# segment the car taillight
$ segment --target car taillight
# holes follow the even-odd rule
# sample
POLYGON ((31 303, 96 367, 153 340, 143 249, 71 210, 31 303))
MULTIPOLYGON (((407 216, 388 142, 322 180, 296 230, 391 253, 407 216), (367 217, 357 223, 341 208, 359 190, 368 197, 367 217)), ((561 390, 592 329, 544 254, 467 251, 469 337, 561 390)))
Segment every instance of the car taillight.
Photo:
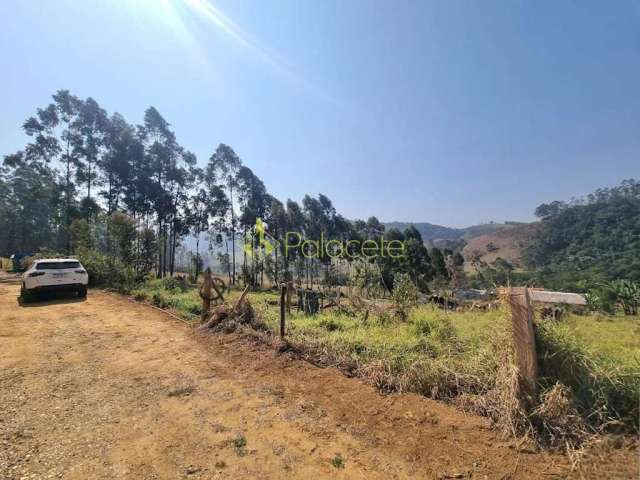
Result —
POLYGON ((35 271, 33 272, 32 272, 27 276, 32 277, 40 276, 45 274, 45 272, 35 271))
POLYGON ((74 273, 82 274, 86 274, 87 272, 83 269, 79 269, 74 271, 76 272, 74 273))

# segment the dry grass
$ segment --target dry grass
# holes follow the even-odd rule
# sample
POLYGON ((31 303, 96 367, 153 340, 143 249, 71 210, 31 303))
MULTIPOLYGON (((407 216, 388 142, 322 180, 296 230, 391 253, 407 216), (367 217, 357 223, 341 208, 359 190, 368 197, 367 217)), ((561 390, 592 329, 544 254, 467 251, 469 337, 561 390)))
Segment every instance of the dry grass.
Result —
MULTIPOLYGON (((351 307, 326 310, 315 316, 306 316, 295 311, 287 319, 287 344, 281 344, 275 335, 279 325, 278 293, 273 291, 250 292, 254 334, 272 344, 282 352, 292 353, 320 365, 337 367, 350 375, 357 375, 384 392, 413 392, 452 403, 461 408, 489 417, 505 435, 535 438, 539 444, 561 446, 573 451, 589 441, 592 435, 608 431, 637 431, 640 377, 638 365, 640 336, 633 319, 614 319, 604 322, 591 317, 572 317, 561 323, 538 321, 537 342, 540 367, 539 397, 524 405, 519 394, 518 373, 512 360, 509 314, 505 309, 489 312, 450 312, 446 314, 429 306, 421 306, 412 310, 407 319, 402 321, 383 311, 367 315, 364 310, 351 307), (614 347, 617 338, 606 333, 611 326, 617 333, 618 348, 614 347), (600 337, 604 348, 598 350, 600 337)), ((157 281, 136 294, 157 303, 161 303, 193 319, 199 314, 200 301, 194 289, 157 281)), ((240 322, 227 322, 217 330, 228 331, 247 328, 240 322)), ((227 301, 232 305, 241 292, 232 291, 227 301)))

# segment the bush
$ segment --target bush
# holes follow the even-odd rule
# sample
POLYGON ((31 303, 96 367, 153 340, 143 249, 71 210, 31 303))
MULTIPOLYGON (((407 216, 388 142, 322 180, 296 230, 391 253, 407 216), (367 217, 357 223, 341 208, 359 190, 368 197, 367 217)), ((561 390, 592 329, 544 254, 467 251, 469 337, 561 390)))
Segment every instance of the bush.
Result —
POLYGON ((438 314, 434 316, 420 316, 414 320, 414 330, 417 336, 428 336, 440 342, 450 342, 456 338, 456 334, 455 329, 450 319, 443 315, 438 314))
POLYGON ((344 329, 344 325, 336 319, 331 317, 327 318, 322 318, 318 323, 321 327, 330 332, 335 331, 340 331, 344 329))
POLYGON ((89 274, 89 286, 111 287, 121 293, 129 293, 137 284, 137 275, 134 269, 115 258, 101 253, 95 250, 84 250, 79 253, 78 257, 81 262, 89 274))
POLYGON ((155 292, 154 292, 151 298, 152 304, 160 308, 166 308, 169 306, 170 302, 168 298, 162 293, 158 291, 157 291, 155 292))
POLYGON ((411 280, 408 274, 403 273, 395 276, 392 297, 399 314, 403 319, 407 317, 410 309, 417 304, 418 290, 415 284, 411 280))
POLYGON ((160 280, 160 287, 166 290, 173 291, 177 293, 183 293, 191 288, 187 281, 182 277, 167 277, 160 280))

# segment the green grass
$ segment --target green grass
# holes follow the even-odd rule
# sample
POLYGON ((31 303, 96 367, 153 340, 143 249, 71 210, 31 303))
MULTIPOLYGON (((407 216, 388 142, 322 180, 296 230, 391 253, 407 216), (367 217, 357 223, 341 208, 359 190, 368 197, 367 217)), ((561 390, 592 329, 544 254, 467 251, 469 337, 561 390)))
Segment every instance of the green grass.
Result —
MULTIPOLYGON (((320 364, 345 366, 384 390, 412 391, 436 398, 452 400, 461 395, 483 395, 501 386, 498 378, 507 358, 510 325, 508 312, 503 310, 484 312, 444 312, 432 306, 422 305, 412 310, 406 320, 400 320, 390 315, 368 315, 353 311, 346 313, 331 309, 309 317, 294 310, 286 321, 287 339, 300 347, 320 364)), ((601 425, 611 418, 621 419, 630 426, 638 421, 637 399, 640 392, 640 317, 586 315, 570 315, 558 322, 539 322, 537 340, 541 375, 540 384, 543 394, 559 382, 570 388, 577 408, 584 417, 601 425)), ((134 292, 136 298, 143 299, 163 308, 168 308, 196 322, 202 305, 196 287, 169 279, 151 281, 134 292)), ((279 329, 279 293, 275 291, 250 292, 249 298, 257 316, 275 335, 279 329)), ((225 300, 231 304, 241 295, 238 289, 227 294, 225 300)))
MULTIPOLYGON (((352 316, 332 310, 324 311, 314 316, 306 316, 293 309, 292 315, 287 317, 287 336, 291 339, 320 345, 337 354, 358 361, 383 360, 402 356, 406 363, 424 356, 433 357, 434 352, 452 357, 472 358, 486 349, 487 344, 507 326, 506 313, 499 310, 484 312, 444 312, 430 305, 418 307, 412 310, 407 321, 377 318, 373 315, 365 322, 362 314, 352 316), (444 324, 450 324, 453 330, 453 336, 441 336, 423 325, 429 321, 440 327, 444 324)), ((569 315, 559 323, 574 335, 579 344, 594 357, 616 362, 620 367, 637 368, 640 363, 640 317, 618 316, 592 315, 569 315)), ((168 279, 151 281, 131 293, 137 298, 164 308, 170 308, 192 320, 200 314, 202 303, 195 286, 168 279)), ((275 291, 250 292, 249 298, 259 317, 275 334, 279 327, 279 293, 275 291)), ((232 290, 224 299, 232 303, 240 296, 240 290, 232 290)))
POLYGON ((640 316, 625 316, 621 315, 609 316, 596 314, 583 316, 571 315, 562 322, 567 325, 579 341, 584 344, 586 348, 595 354, 601 354, 612 358, 621 365, 640 365, 640 316))
POLYGON ((163 279, 152 280, 141 286, 131 292, 132 296, 138 300, 146 301, 160 308, 170 309, 180 314, 188 320, 192 320, 198 317, 202 310, 202 301, 199 296, 195 286, 169 278, 163 279))

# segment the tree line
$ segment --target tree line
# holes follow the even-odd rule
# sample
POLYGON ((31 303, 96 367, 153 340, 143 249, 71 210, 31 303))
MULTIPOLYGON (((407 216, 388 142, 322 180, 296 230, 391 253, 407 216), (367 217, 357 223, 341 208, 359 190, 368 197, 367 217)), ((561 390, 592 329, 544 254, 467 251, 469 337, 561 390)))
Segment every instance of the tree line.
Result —
POLYGON ((21 125, 29 140, 22 150, 5 156, 0 172, 0 255, 7 256, 16 252, 32 253, 46 249, 63 253, 98 252, 133 268, 140 278, 151 272, 160 278, 176 272, 176 252, 188 234, 195 237, 196 250, 192 256, 196 278, 202 266, 201 250, 216 250, 231 284, 241 279, 246 283, 261 284, 266 274, 273 281, 293 280, 311 285, 320 281, 339 283, 360 275, 363 283, 391 291, 396 273, 407 273, 415 284, 427 291, 429 282, 459 281, 463 258, 454 252, 426 248, 418 231, 411 226, 403 232, 393 229, 386 230, 376 217, 352 221, 339 214, 328 197, 306 195, 301 203, 288 199, 285 203, 269 194, 263 182, 228 145, 220 144, 203 167, 199 166, 195 155, 179 143, 170 125, 153 106, 146 109, 141 125, 130 124, 120 113, 109 114, 93 98, 81 99, 64 89, 53 94, 51 103, 38 110, 21 125), (378 258, 355 265, 349 260, 336 262, 326 258, 310 259, 300 249, 283 255, 286 232, 297 232, 305 238, 318 238, 321 232, 327 237, 338 239, 376 239, 382 236, 403 242, 407 254, 401 259, 378 258), (257 217, 263 220, 271 237, 278 241, 276 248, 267 255, 254 230, 257 217), (238 243, 249 237, 250 249, 240 249, 238 243), (202 236, 208 239, 207 245, 199 245, 202 236))
POLYGON ((550 287, 584 291, 595 285, 617 279, 624 279, 640 283, 640 181, 629 179, 612 188, 601 188, 584 198, 574 199, 568 202, 556 201, 540 205, 534 213, 541 219, 541 226, 531 245, 525 253, 525 259, 530 269, 535 272, 534 279, 537 283, 550 287))

